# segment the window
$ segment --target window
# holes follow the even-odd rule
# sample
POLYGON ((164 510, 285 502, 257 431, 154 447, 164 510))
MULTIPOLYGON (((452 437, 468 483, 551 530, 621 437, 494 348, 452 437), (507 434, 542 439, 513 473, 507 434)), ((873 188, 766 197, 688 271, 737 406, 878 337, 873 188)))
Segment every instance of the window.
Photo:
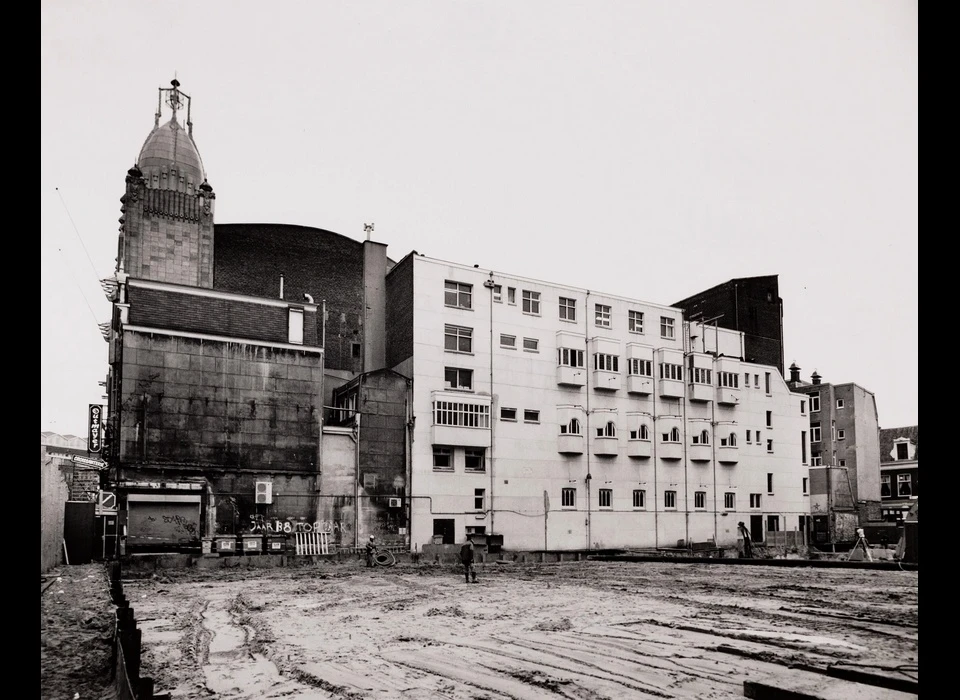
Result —
POLYGON ((771 439, 767 439, 766 443, 767 447, 767 452, 771 454, 774 450, 773 444, 773 440, 771 439))
POLYGON ((540 410, 525 409, 523 413, 524 423, 540 423, 540 410))
POLYGON ((773 473, 767 473, 767 493, 770 494, 774 493, 773 483, 774 477, 773 473))
POLYGON ((612 489, 598 489, 599 507, 604 508, 612 508, 612 489))
POLYGON ((447 401, 434 401, 434 425, 476 428, 489 428, 489 413, 490 407, 486 405, 463 402, 447 401))
POLYGON ((560 425, 560 434, 564 434, 581 435, 581 424, 579 420, 573 417, 568 423, 560 425))
POLYGON ((361 358, 361 344, 354 341, 351 345, 351 353, 353 358, 361 358))
POLYGON ((709 369, 695 367, 693 363, 693 359, 691 356, 690 361, 690 365, 689 369, 692 383, 704 384, 708 385, 712 384, 712 371, 709 369))
POLYGON ((805 464, 807 463, 807 435, 806 431, 801 431, 801 443, 802 463, 805 464))
POLYGON ((576 321, 576 300, 571 298, 559 297, 559 317, 561 320, 576 321))
POLYGON ((724 508, 730 510, 735 509, 736 505, 736 494, 733 492, 726 492, 724 495, 724 508))
POLYGON ((809 480, 807 477, 803 477, 802 480, 802 494, 807 495, 809 491, 808 490, 808 484, 809 480))
POLYGON ((754 374, 754 387, 759 389, 760 385, 759 374, 754 374))
POLYGON ((844 440, 845 438, 845 430, 843 429, 838 429, 837 432, 837 439, 840 440, 844 440))
POLYGON ((669 379, 682 381, 683 377, 683 370, 682 365, 667 363, 660 363, 660 379, 669 379))
POLYGON ((910 474, 897 474, 897 493, 898 497, 908 497, 912 495, 912 478, 910 474))
POLYGON ((744 373, 744 389, 749 388, 750 384, 750 374, 751 373, 748 372, 744 373))
POLYGON ((502 407, 500 410, 500 419, 504 421, 517 421, 517 408, 512 408, 502 407))
POLYGON ((767 515, 767 532, 777 532, 780 530, 779 523, 779 515, 767 515))
POLYGON ((748 430, 746 432, 746 443, 748 444, 752 444, 751 435, 752 437, 752 431, 748 430))
POLYGON ((661 316, 660 321, 660 329, 661 337, 667 339, 675 339, 675 320, 672 318, 661 316))
POLYGON ((504 348, 512 349, 516 349, 516 336, 504 334, 500 334, 500 346, 504 348))
POLYGON ((843 409, 845 404, 844 399, 840 398, 839 397, 836 401, 836 405, 837 409, 843 409))
POLYGON ((472 353, 472 328, 450 325, 445 325, 444 329, 444 350, 452 352, 472 353))
POLYGON ((705 509, 706 492, 702 491, 696 491, 694 495, 694 507, 697 509, 705 509))
POLYGON ((676 491, 670 490, 664 491, 664 508, 676 508, 676 491))
POLYGON ((692 444, 697 445, 709 445, 709 434, 707 430, 704 430, 699 433, 692 434, 692 444))
POLYGON ((720 446, 725 447, 737 447, 737 437, 736 433, 731 432, 728 437, 720 437, 720 446))
POLYGON ((820 422, 811 423, 811 432, 810 430, 811 439, 810 437, 812 443, 816 443, 820 442, 822 437, 821 430, 821 426, 820 422))
POLYGON ((453 471, 453 457, 451 448, 434 446, 433 451, 433 469, 436 471, 453 471))
POLYGON ((662 442, 680 443, 680 432, 678 428, 674 427, 668 432, 662 434, 662 442))
POLYGON ((597 304, 595 306, 595 325, 599 327, 610 328, 611 326, 611 308, 609 305, 597 304))
POLYGON ((639 376, 652 377, 652 361, 650 360, 634 358, 627 359, 628 371, 629 375, 639 376))
POLYGON ((540 315, 540 300, 541 294, 538 292, 527 290, 522 290, 522 312, 534 315, 540 315))
POLYGON ((594 369, 617 372, 619 371, 618 364, 619 356, 602 353, 594 353, 594 369))
POLYGON ((523 338, 523 347, 524 351, 535 352, 539 352, 539 340, 535 338, 523 338))
POLYGON ((739 375, 735 373, 721 371, 717 373, 718 381, 718 386, 728 388, 738 388, 739 384, 739 375))
POLYGON ((304 314, 303 309, 290 308, 288 311, 288 342, 292 344, 303 344, 304 340, 304 314))
POLYGON ((630 430, 630 439, 634 440, 636 439, 645 440, 649 440, 649 427, 645 424, 641 424, 637 430, 630 430))
POLYGON ((892 497, 891 488, 891 475, 881 475, 881 497, 892 497))
POLYGON ((485 449, 469 448, 465 450, 465 460, 464 469, 468 472, 485 472, 485 449))
POLYGON ((759 509, 761 506, 761 494, 757 493, 751 493, 749 497, 750 504, 750 508, 759 509))
POLYGON ((802 415, 806 415, 806 401, 801 399, 800 404, 800 414, 802 415))
POLYGON ((645 508, 645 490, 635 489, 633 492, 633 508, 645 508))
POLYGON ((766 427, 771 428, 772 428, 772 411, 768 410, 766 412, 766 427))
POLYGON ((497 303, 502 303, 503 299, 502 292, 502 285, 496 284, 493 287, 493 301, 497 303))
POLYGON ((485 489, 478 489, 480 488, 474 490, 474 510, 485 510, 485 489))
POLYGON ((599 437, 609 437, 613 438, 616 437, 616 426, 613 421, 609 421, 603 426, 596 428, 598 438, 599 437))
POLYGON ((507 287, 507 296, 508 304, 516 305, 516 289, 512 287, 507 287))
POLYGON ((767 395, 771 394, 771 373, 767 372, 765 375, 765 391, 767 395))
POLYGON ((841 459, 839 460, 838 461, 838 466, 841 467, 846 467, 846 461, 845 459, 841 459))
POLYGON ((576 489, 572 488, 563 488, 561 492, 561 506, 567 508, 572 508, 576 506, 576 489))
POLYGON ((565 348, 558 348, 557 352, 558 356, 558 365, 583 368, 584 366, 584 352, 585 351, 565 348))
POLYGON ((907 442, 901 442, 896 444, 896 460, 905 460, 909 459, 908 446, 907 442))
POLYGON ((459 368, 445 367, 445 388, 449 389, 471 391, 473 388, 472 377, 473 379, 473 370, 459 368))
POLYGON ((444 298, 446 306, 468 309, 472 308, 472 285, 453 281, 445 281, 445 291, 444 298))
POLYGON ((820 393, 816 392, 809 395, 810 401, 810 412, 820 412, 820 393))
POLYGON ((644 333, 644 312, 630 310, 628 313, 628 331, 634 333, 644 333))
POLYGON ((755 432, 755 440, 758 446, 759 445, 761 444, 760 432, 761 431, 757 430, 755 432))
POLYGON ((822 457, 818 455, 811 457, 811 466, 813 466, 817 467, 822 466, 822 457))

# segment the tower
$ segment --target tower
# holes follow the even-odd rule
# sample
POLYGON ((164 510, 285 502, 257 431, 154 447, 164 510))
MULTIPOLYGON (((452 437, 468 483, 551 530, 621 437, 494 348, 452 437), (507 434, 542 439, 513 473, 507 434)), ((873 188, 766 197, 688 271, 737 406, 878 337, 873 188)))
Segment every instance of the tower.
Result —
POLYGON ((180 83, 174 78, 169 88, 160 88, 154 127, 144 142, 135 165, 127 172, 125 193, 122 198, 117 266, 117 272, 135 278, 209 288, 213 286, 214 207, 215 194, 206 179, 202 161, 193 138, 189 96, 179 89, 180 83), (164 101, 172 113, 168 122, 160 124, 164 101), (185 129, 177 114, 186 108, 185 129))

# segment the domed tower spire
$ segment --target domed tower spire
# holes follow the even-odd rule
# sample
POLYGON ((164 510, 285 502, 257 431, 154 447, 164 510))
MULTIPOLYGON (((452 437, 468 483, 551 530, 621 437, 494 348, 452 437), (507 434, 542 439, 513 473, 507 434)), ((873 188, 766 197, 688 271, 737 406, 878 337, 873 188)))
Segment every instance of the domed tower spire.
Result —
POLYGON ((144 142, 135 165, 127 174, 125 194, 123 198, 119 269, 123 269, 132 277, 212 288, 213 282, 213 209, 215 194, 207 179, 200 155, 192 136, 191 97, 180 89, 180 83, 175 76, 168 87, 159 87, 154 127, 144 142), (161 125, 164 102, 171 112, 171 120, 161 125), (186 130, 181 126, 178 117, 186 109, 186 130))

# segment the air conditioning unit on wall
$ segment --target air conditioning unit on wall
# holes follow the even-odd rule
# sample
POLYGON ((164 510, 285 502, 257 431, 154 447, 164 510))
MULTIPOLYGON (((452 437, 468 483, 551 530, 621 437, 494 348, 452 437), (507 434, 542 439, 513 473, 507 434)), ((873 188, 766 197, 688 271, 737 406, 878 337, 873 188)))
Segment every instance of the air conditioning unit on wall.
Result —
POLYGON ((255 499, 255 503, 260 504, 272 504, 272 482, 264 481, 256 481, 255 499))
POLYGON ((400 498, 391 497, 388 504, 390 508, 400 508, 402 505, 402 499, 400 498))

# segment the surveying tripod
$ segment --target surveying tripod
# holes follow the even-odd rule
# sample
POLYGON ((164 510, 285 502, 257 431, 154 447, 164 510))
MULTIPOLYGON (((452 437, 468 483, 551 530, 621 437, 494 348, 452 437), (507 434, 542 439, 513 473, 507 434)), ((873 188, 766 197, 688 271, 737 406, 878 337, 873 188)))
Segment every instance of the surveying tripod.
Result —
POLYGON ((862 528, 856 529, 857 535, 857 539, 851 551, 851 554, 859 548, 863 551, 867 561, 873 561, 869 546, 862 528))

